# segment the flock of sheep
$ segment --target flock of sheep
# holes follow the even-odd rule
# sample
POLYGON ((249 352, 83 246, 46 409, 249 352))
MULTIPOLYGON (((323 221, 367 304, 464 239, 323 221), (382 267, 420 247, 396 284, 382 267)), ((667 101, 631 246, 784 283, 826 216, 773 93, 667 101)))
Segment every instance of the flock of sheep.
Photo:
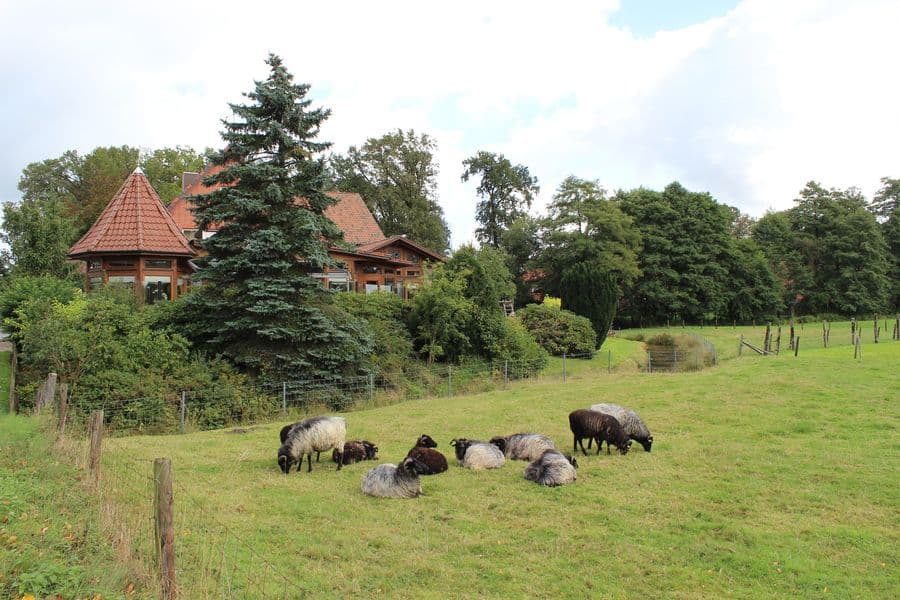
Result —
MULTIPOLYGON (((577 462, 573 456, 561 453, 547 436, 531 433, 518 433, 513 435, 493 437, 487 442, 462 438, 450 441, 460 466, 471 469, 490 469, 502 467, 506 460, 529 460, 523 478, 545 486, 556 486, 575 482, 577 462)), ((305 455, 308 463, 308 471, 312 471, 312 455, 332 450, 332 459, 340 470, 343 465, 377 458, 377 445, 365 440, 346 441, 346 421, 344 417, 316 416, 285 426, 280 433, 281 446, 278 452, 278 465, 286 475, 295 463, 299 472, 305 455)), ((613 404, 594 404, 589 410, 579 409, 569 414, 570 428, 573 434, 573 453, 579 448, 587 455, 583 440, 588 439, 588 449, 596 442, 599 455, 603 442, 607 443, 607 454, 614 445, 621 454, 626 454, 635 440, 649 453, 654 437, 639 416, 632 410, 613 404)), ((377 497, 411 498, 421 494, 420 476, 438 474, 448 470, 448 461, 437 449, 437 444, 429 435, 421 435, 399 465, 381 464, 369 470, 360 485, 365 494, 377 497)))

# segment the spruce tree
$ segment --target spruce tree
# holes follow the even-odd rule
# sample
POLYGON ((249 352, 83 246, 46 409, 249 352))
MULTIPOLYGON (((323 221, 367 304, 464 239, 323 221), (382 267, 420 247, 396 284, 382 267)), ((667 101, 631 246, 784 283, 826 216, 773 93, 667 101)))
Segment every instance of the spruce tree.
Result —
POLYGON ((596 340, 597 348, 601 347, 606 338, 614 317, 619 296, 619 290, 613 274, 605 271, 594 263, 577 263, 564 271, 560 281, 561 295, 561 307, 589 319, 597 335, 596 340))
POLYGON ((316 157, 330 145, 316 140, 322 123, 328 118, 330 110, 310 107, 309 84, 296 84, 278 56, 270 55, 267 61, 271 72, 266 80, 255 82, 255 90, 245 94, 248 104, 229 104, 235 118, 223 120, 225 149, 210 156, 210 163, 224 168, 204 180, 205 185, 220 186, 211 193, 195 197, 195 219, 202 230, 219 223, 218 232, 203 243, 209 255, 199 260, 201 268, 195 277, 203 286, 187 299, 184 326, 188 336, 212 353, 220 354, 248 372, 269 380, 304 379, 356 374, 366 352, 371 350, 371 337, 361 324, 333 305, 329 293, 311 275, 334 265, 328 253, 329 245, 339 240, 342 234, 323 213, 334 201, 322 192, 326 182, 325 159, 316 157))

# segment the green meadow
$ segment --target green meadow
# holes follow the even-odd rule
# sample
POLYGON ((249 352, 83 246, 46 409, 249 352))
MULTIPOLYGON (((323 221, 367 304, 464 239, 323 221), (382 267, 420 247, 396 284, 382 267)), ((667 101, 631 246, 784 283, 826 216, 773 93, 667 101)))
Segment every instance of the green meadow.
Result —
MULTIPOLYGON (((370 462, 347 466, 339 472, 325 456, 311 471, 281 475, 275 461, 280 423, 175 436, 109 438, 104 447, 104 470, 108 501, 124 507, 121 518, 139 524, 147 521, 150 460, 168 456, 174 465, 179 583, 186 597, 369 597, 414 598, 839 597, 890 598, 899 596, 900 488, 897 484, 900 416, 900 343, 865 344, 863 360, 854 360, 850 345, 765 357, 747 355, 695 373, 646 375, 627 368, 607 374, 608 355, 566 367, 571 377, 512 383, 508 389, 467 396, 421 400, 347 413, 348 438, 376 441, 381 462, 399 462, 419 434, 429 433, 451 459, 453 437, 483 438, 526 430, 548 434, 562 450, 572 451, 567 413, 600 401, 614 402, 637 409, 656 437, 652 454, 635 445, 629 455, 579 455, 578 481, 573 485, 545 489, 523 479, 524 462, 509 462, 500 470, 472 473, 453 464, 446 474, 422 478, 423 496, 413 500, 372 499, 358 488, 370 462)), ((628 343, 639 361, 641 345, 616 339, 622 366, 628 343)))

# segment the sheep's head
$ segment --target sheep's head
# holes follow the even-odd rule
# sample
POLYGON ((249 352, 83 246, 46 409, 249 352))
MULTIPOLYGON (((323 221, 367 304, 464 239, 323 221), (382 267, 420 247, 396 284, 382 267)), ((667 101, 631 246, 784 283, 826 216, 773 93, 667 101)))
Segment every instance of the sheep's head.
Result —
POLYGON ((278 463, 281 470, 286 475, 295 461, 294 460, 286 449, 283 448, 278 451, 278 463))
POLYGON ((643 447, 646 452, 650 452, 653 441, 653 436, 651 435, 646 438, 646 440, 639 440, 639 441, 643 447))
POLYGON ((617 448, 622 455, 624 455, 628 453, 632 444, 632 440, 628 439, 625 443, 621 445, 617 445, 617 448))
POLYGON ((457 459, 461 461, 464 457, 467 450, 472 443, 472 441, 465 438, 461 438, 457 439, 453 439, 450 443, 455 449, 455 454, 457 459))
POLYGON ((363 440, 362 444, 364 448, 367 461, 368 460, 374 460, 376 457, 378 451, 378 447, 374 444, 370 442, 363 440))
POLYGON ((398 468, 409 473, 420 475, 427 473, 429 469, 425 463, 416 458, 408 455, 401 463, 398 468))
POLYGON ((490 439, 489 443, 496 446, 499 450, 505 454, 506 450, 507 442, 506 438, 501 436, 497 436, 490 439))
POLYGON ((418 438, 416 442, 416 446, 420 447, 431 448, 435 448, 439 445, 429 436, 424 434, 418 438))
POLYGON ((576 459, 574 456, 570 455, 566 454, 568 455, 565 455, 566 460, 571 464, 573 468, 578 468, 578 464, 576 459))

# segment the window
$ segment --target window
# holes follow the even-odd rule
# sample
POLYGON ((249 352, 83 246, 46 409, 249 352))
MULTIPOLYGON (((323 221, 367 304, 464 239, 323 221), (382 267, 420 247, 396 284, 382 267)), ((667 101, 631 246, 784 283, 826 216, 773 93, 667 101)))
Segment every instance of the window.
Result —
POLYGON ((365 284, 365 293, 368 294, 373 293, 378 291, 378 283, 375 281, 367 281, 365 284))
POLYGON ((391 275, 395 274, 395 270, 393 269, 385 269, 384 272, 386 274, 391 274, 391 275))
POLYGON ((186 277, 177 277, 176 291, 179 298, 180 297, 185 294, 190 288, 190 279, 186 277))
POLYGON ((165 259, 145 259, 144 264, 146 268, 159 269, 171 269, 172 265, 172 261, 165 259))
POLYGON ((420 261, 420 257, 416 254, 412 253, 408 253, 408 260, 411 262, 415 263, 419 263, 420 261))
POLYGON ((129 288, 129 289, 133 289, 135 280, 135 276, 131 275, 123 275, 121 276, 109 276, 108 281, 109 285, 118 285, 129 288))
POLYGON ((94 271, 101 270, 102 266, 102 261, 98 259, 93 259, 88 261, 88 271, 94 271))
POLYGON ((107 266, 110 268, 133 268, 135 265, 134 260, 125 258, 127 259, 113 259, 107 260, 107 266))
POLYGON ((89 280, 90 290, 96 290, 102 287, 103 281, 103 277, 91 277, 89 280))
POLYGON ((407 276, 410 277, 415 277, 419 276, 419 271, 408 270, 407 272, 407 276))
POLYGON ((339 281, 329 280, 329 289, 337 291, 350 291, 350 284, 349 280, 339 281))
POLYGON ((161 300, 169 300, 171 297, 171 278, 167 276, 145 276, 143 281, 144 289, 144 299, 147 304, 151 304, 161 300))
POLYGON ((362 272, 368 274, 376 274, 381 272, 381 268, 377 266, 369 265, 367 265, 362 267, 362 272))

